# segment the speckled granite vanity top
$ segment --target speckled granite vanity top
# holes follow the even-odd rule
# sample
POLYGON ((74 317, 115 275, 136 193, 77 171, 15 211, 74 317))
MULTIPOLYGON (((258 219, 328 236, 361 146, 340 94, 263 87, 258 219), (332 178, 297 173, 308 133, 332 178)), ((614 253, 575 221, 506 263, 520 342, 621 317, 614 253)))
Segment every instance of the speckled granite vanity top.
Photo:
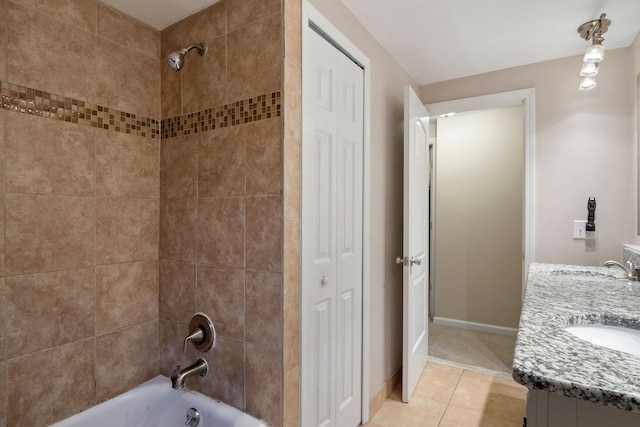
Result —
POLYGON ((623 272, 616 268, 575 266, 547 264, 531 264, 515 349, 512 375, 515 380, 529 388, 551 392, 627 410, 640 411, 640 357, 589 343, 564 330, 567 326, 586 323, 599 323, 640 329, 640 282, 630 282, 626 280, 623 272))

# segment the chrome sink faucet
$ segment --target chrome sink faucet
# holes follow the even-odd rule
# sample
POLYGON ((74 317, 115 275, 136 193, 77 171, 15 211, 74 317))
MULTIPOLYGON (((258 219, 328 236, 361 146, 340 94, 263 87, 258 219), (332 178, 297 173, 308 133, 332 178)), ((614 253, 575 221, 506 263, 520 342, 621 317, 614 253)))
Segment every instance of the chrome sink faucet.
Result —
POLYGON ((627 266, 625 266, 613 260, 609 260, 604 263, 604 266, 609 267, 615 266, 623 270, 626 274, 626 279, 634 281, 640 281, 640 268, 633 265, 633 263, 629 260, 626 262, 627 266))
POLYGON ((185 386, 185 380, 191 377, 199 375, 203 376, 207 375, 209 369, 206 360, 199 358, 196 362, 189 366, 181 370, 179 364, 173 372, 171 376, 172 388, 177 389, 183 389, 185 386))

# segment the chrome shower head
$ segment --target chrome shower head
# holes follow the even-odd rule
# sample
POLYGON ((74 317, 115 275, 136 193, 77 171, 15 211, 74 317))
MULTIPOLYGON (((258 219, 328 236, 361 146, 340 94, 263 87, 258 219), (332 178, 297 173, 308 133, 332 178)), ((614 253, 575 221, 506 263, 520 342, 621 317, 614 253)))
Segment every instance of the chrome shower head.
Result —
POLYGON ((207 50, 207 43, 208 42, 204 41, 200 44, 193 44, 185 48, 169 53, 166 59, 166 63, 172 71, 179 71, 183 67, 184 63, 184 57, 191 49, 197 48, 200 56, 204 55, 207 50))

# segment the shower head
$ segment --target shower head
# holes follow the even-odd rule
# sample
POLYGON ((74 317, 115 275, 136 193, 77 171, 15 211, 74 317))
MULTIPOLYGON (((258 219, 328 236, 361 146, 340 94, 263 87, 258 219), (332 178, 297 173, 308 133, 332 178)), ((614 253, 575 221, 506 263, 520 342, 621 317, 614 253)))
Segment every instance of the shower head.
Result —
POLYGON ((170 69, 174 71, 179 71, 183 67, 184 63, 184 57, 191 49, 197 48, 199 55, 201 56, 205 54, 207 50, 207 43, 208 42, 204 41, 200 44, 193 44, 185 48, 172 52, 167 55, 166 62, 170 69))

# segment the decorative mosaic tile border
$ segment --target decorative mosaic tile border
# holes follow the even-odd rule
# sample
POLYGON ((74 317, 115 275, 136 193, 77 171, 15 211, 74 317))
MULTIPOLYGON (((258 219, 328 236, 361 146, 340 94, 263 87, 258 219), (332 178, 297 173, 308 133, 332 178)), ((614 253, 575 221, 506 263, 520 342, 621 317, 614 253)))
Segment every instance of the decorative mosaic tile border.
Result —
POLYGON ((238 101, 234 103, 207 109, 196 113, 192 113, 162 120, 161 125, 161 135, 162 139, 177 137, 205 131, 243 124, 280 116, 282 100, 281 91, 238 101))
POLYGON ((67 122, 104 129, 110 129, 120 132, 144 137, 159 138, 159 125, 158 120, 141 116, 111 108, 74 99, 11 83, 0 81, 0 91, 2 98, 2 108, 8 110, 24 113, 67 122))
POLYGON ((281 91, 255 97, 233 103, 158 121, 158 120, 83 101, 54 94, 0 80, 1 108, 8 110, 88 126, 151 138, 170 138, 263 120, 281 116, 282 100, 281 91))

